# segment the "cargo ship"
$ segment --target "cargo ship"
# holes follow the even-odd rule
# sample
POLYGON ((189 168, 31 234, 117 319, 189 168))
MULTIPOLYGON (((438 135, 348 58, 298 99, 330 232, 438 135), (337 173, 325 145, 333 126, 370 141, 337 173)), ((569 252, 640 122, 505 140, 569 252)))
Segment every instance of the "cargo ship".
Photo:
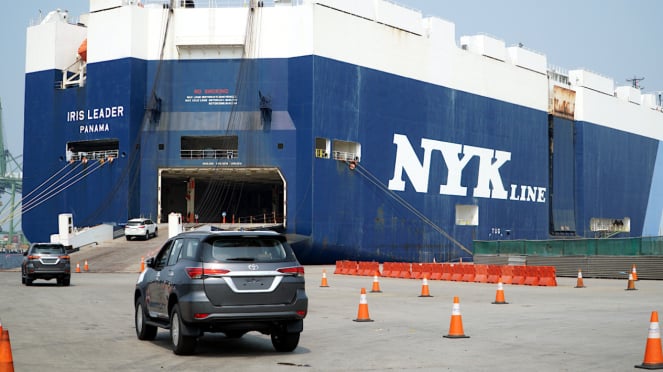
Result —
POLYGON ((314 0, 244 1, 170 1, 90 0, 89 12, 73 22, 66 11, 55 10, 27 30, 22 226, 30 241, 46 240, 57 228, 57 214, 71 213, 75 225, 119 224, 139 215, 163 223, 176 213, 189 222, 238 226, 261 223, 298 238, 294 246, 301 262, 326 263, 342 260, 433 262, 472 260, 473 240, 546 239, 561 237, 627 237, 662 235, 663 190, 663 117, 660 94, 645 93, 635 83, 618 87, 612 79, 584 69, 568 70, 551 66, 545 54, 486 35, 456 35, 454 23, 387 1, 314 0))

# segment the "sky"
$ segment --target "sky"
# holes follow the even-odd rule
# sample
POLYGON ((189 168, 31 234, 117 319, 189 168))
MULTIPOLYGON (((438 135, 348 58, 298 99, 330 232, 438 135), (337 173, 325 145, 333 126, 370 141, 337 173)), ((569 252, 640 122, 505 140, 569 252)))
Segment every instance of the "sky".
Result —
MULTIPOLYGON (((486 34, 502 39, 508 47, 521 43, 527 48, 546 55, 549 64, 568 70, 583 68, 614 79, 616 86, 631 84, 625 80, 636 77, 645 79, 640 83, 644 93, 663 91, 663 27, 658 26, 663 16, 663 0, 557 0, 551 1, 523 0, 394 0, 399 4, 422 12, 424 16, 435 16, 456 23, 456 43, 462 35, 486 34)), ((26 30, 28 26, 37 22, 39 17, 57 8, 68 10, 71 19, 77 19, 79 15, 88 12, 90 0, 25 0, 14 2, 0 14, 0 27, 3 37, 4 57, 0 59, 0 98, 2 105, 2 120, 5 145, 15 157, 23 153, 23 116, 26 30)))

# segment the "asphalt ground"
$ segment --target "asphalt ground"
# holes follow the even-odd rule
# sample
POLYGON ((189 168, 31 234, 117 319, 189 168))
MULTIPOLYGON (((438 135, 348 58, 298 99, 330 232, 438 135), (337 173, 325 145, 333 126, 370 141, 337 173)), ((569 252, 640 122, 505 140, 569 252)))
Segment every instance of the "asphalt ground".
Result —
POLYGON ((311 303, 299 346, 293 353, 279 353, 273 350, 269 336, 251 332, 240 339, 226 339, 223 334, 207 334, 200 340, 195 356, 176 356, 171 352, 167 330, 160 330, 155 341, 138 341, 134 332, 132 294, 140 263, 134 259, 159 247, 162 237, 144 242, 127 242, 123 239, 102 246, 90 247, 74 254, 74 261, 87 256, 91 271, 73 275, 71 287, 57 287, 54 281, 36 281, 32 288, 21 285, 19 271, 0 271, 0 322, 9 331, 15 371, 194 371, 207 370, 278 371, 511 371, 629 371, 643 362, 651 312, 662 310, 663 281, 642 281, 635 282, 636 290, 627 291, 627 280, 584 279, 585 288, 575 288, 576 278, 558 278, 558 287, 504 286, 506 305, 493 305, 498 287, 494 284, 428 281, 431 297, 421 297, 422 280, 379 278, 381 293, 371 293, 373 277, 334 275, 334 266, 306 266, 307 292, 311 303), (464 334, 470 338, 448 339, 454 295, 459 297, 464 334), (356 322, 362 286, 367 290, 367 306, 371 322, 356 322), (326 270, 329 287, 321 287, 322 270, 326 270), (103 262, 120 262, 113 268, 103 262))

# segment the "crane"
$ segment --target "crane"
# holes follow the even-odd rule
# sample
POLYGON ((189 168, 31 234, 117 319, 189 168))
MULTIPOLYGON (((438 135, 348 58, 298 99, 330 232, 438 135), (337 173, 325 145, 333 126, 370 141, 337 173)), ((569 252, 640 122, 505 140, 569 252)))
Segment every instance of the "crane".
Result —
POLYGON ((12 243, 16 234, 22 238, 22 234, 17 229, 20 224, 20 207, 16 204, 20 202, 20 196, 18 202, 16 198, 17 194, 22 194, 22 164, 18 162, 22 155, 16 157, 12 155, 5 145, 4 131, 4 125, 2 121, 2 104, 0 100, 0 197, 5 201, 7 193, 9 200, 6 204, 0 200, 0 216, 8 216, 1 221, 8 221, 8 243, 12 243))

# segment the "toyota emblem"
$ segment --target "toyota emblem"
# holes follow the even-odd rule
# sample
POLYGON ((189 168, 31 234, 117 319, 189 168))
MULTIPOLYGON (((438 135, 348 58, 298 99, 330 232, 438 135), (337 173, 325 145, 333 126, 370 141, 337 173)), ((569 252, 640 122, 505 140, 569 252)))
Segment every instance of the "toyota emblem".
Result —
POLYGON ((250 264, 249 266, 248 264, 248 269, 252 271, 255 271, 259 269, 259 266, 256 264, 250 264))

